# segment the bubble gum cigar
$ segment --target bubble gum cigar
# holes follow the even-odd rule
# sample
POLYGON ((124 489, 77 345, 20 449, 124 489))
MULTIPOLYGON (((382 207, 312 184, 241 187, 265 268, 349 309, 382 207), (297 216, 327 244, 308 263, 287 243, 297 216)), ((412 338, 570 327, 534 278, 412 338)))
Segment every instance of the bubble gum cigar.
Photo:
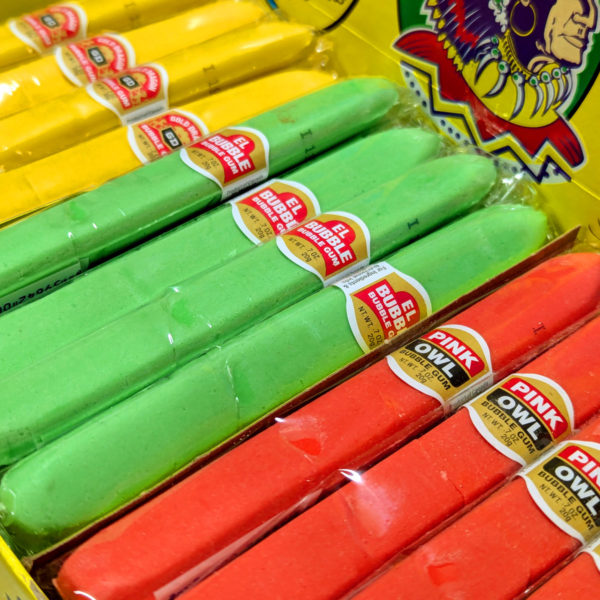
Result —
POLYGON ((217 88, 230 86, 286 66, 300 59, 309 52, 315 37, 310 29, 304 26, 287 23, 271 22, 234 32, 163 57, 160 62, 137 66, 120 76, 97 81, 88 88, 77 90, 68 95, 48 102, 0 121, 0 170, 12 169, 34 161, 126 124, 145 119, 165 111, 171 105, 177 106, 209 93, 217 88), (128 93, 132 97, 126 101, 121 98, 128 93))
MULTIPOLYGON (((533 583, 576 551, 585 538, 579 532, 585 528, 593 536, 598 533, 598 522, 594 507, 598 502, 599 487, 597 463, 600 445, 600 419, 596 418, 563 446, 547 454, 524 473, 422 546, 355 597, 359 600, 387 599, 392 597, 404 600, 442 600, 459 594, 465 600, 488 598, 507 600, 520 596, 533 583), (567 533, 570 524, 560 520, 551 508, 552 504, 568 513, 577 510, 580 516, 571 517, 571 523, 577 522, 578 530, 567 533), (562 477, 569 481, 562 481, 556 474, 557 465, 562 477)), ((588 375, 587 370, 579 386, 583 389, 587 380, 588 390, 598 386, 597 373, 588 375)))
MULTIPOLYGON (((448 518, 514 474, 525 460, 517 462, 492 446, 473 425, 467 409, 462 408, 457 414, 363 473, 348 473, 348 484, 277 531, 205 581, 186 600, 218 598, 223 600, 240 596, 242 589, 250 597, 284 597, 289 600, 302 598, 310 588, 313 600, 337 598, 350 591, 371 573, 448 518)), ((534 424, 538 427, 539 439, 544 439, 546 449, 552 441, 542 437, 543 426, 539 422, 545 414, 556 428, 570 420, 570 427, 577 427, 600 408, 600 389, 593 384, 593 375, 600 379, 600 357, 593 349, 593 341, 600 333, 600 318, 523 368, 522 373, 551 378, 572 398, 575 423, 554 397, 556 410, 549 408, 548 397, 533 405, 524 400, 518 404, 514 397, 526 397, 531 403, 538 400, 540 390, 552 397, 545 387, 532 387, 538 381, 530 376, 510 375, 507 382, 483 393, 486 399, 498 397, 498 405, 513 405, 512 412, 505 411, 511 418, 519 410, 515 429, 507 425, 505 433, 529 435, 535 440, 534 424), (575 367, 584 363, 592 376, 582 378, 575 367), (514 390, 517 384, 524 389, 514 393, 521 396, 507 395, 505 390, 514 390), (541 418, 531 406, 544 406, 541 418)), ((502 419, 504 415, 499 409, 492 417, 502 419)), ((532 459, 543 451, 542 444, 532 459)), ((569 433, 565 428, 559 438, 569 433)))
MULTIPOLYGON (((346 308, 346 294, 334 285, 276 315, 183 368, 19 463, 4 478, 0 493, 4 525, 22 546, 39 548, 62 538, 138 495, 192 460, 220 443, 292 397, 365 353, 361 337, 352 332, 346 308), (298 340, 298 352, 291 355, 287 351, 290 339, 298 340), (123 435, 133 427, 137 435, 123 435)), ((427 295, 434 311, 524 257, 544 241, 546 223, 544 215, 530 208, 506 206, 492 207, 470 215, 389 256, 388 260, 343 281, 344 286, 363 281, 366 275, 405 291, 412 295, 404 325, 427 313, 427 295), (470 261, 460 261, 468 251, 470 261)))
MULTIPOLYGON (((94 536, 69 557, 58 576, 61 589, 68 595, 79 589, 104 600, 123 600, 130 597, 149 599, 155 590, 208 573, 228 556, 227 548, 243 549, 242 537, 271 528, 301 502, 341 482, 340 468, 359 468, 373 460, 379 451, 399 443, 415 430, 441 418, 442 410, 438 401, 401 381, 382 360, 219 458, 182 483, 94 536)), ((600 254, 567 254, 545 262, 452 319, 446 326, 456 324, 476 330, 488 343, 494 379, 498 379, 552 342, 569 327, 597 311, 600 305, 600 254)))
MULTIPOLYGON (((223 198, 223 191, 211 178, 188 167, 178 155, 168 156, 94 190, 4 229, 0 233, 0 288, 3 308, 19 303, 27 290, 35 294, 43 281, 54 282, 102 261, 155 234, 218 203, 223 198)), ((398 99, 397 87, 387 80, 379 78, 356 78, 342 81, 297 99, 243 122, 239 126, 259 132, 268 140, 268 171, 260 174, 262 179, 279 174, 308 158, 315 156, 375 124, 388 112, 398 99)), ((39 329, 32 339, 27 336, 28 327, 17 324, 19 345, 29 346, 29 351, 42 351, 52 335, 69 339, 69 331, 85 330, 87 318, 71 320, 58 316, 51 320, 32 317, 39 329), (46 340, 44 345, 37 343, 40 335, 46 340)), ((250 90, 246 87, 232 90, 204 100, 201 116, 206 124, 214 128, 232 123, 240 110, 237 92, 250 90), (222 110, 231 106, 233 100, 236 107, 231 114, 222 110)), ((288 87, 305 88, 304 75, 297 77, 293 73, 269 76, 263 91, 272 93, 274 100, 280 100, 282 92, 272 90, 282 82, 288 87)), ((17 362, 0 366, 0 373, 5 374, 23 367, 23 352, 12 356, 17 362)), ((255 93, 245 96, 245 106, 254 111, 261 104, 255 93)), ((259 182, 254 171, 236 181, 247 187, 259 182)), ((127 149, 114 155, 132 166, 133 154, 127 149)), ((3 340, 7 341, 11 335, 6 315, 2 320, 3 340)), ((112 310, 119 306, 121 299, 113 297, 112 310)), ((176 256, 180 257, 186 248, 180 247, 176 256)), ((123 133, 115 132, 107 135, 122 137, 123 133)))
POLYGON ((596 544, 586 548, 584 552, 580 553, 575 559, 552 577, 530 596, 531 600, 593 600, 597 597, 600 586, 600 546, 596 544))
POLYGON ((0 69, 37 58, 41 54, 52 52, 57 44, 72 42, 85 38, 86 34, 91 35, 108 31, 125 31, 151 23, 170 16, 175 12, 195 7, 206 2, 202 0, 174 0, 167 5, 163 0, 136 0, 135 4, 121 0, 78 0, 77 6, 52 4, 48 7, 8 21, 0 26, 0 69), (42 17, 49 16, 63 26, 51 29, 44 24, 42 17), (42 29, 45 33, 37 36, 27 23, 29 21, 42 29))
POLYGON ((265 13, 258 5, 245 2, 222 1, 184 13, 154 24, 134 30, 124 35, 106 34, 64 46, 54 55, 45 56, 27 64, 0 73, 0 88, 10 89, 12 93, 3 95, 0 101, 0 118, 31 108, 36 105, 73 92, 77 86, 81 87, 102 78, 112 76, 137 64, 142 64, 213 38, 259 20, 265 13), (92 55, 94 49, 97 54, 92 55))
POLYGON ((402 177, 345 203, 343 212, 322 214, 277 239, 272 240, 211 271, 207 271, 155 294, 157 298, 28 367, 26 378, 14 374, 4 379, 0 396, 0 410, 11 414, 0 423, 0 464, 8 464, 80 424, 88 417, 122 400, 215 346, 220 345, 243 330, 309 295, 334 280, 384 256, 471 208, 485 197, 495 182, 496 172, 491 160, 478 156, 456 154, 415 167, 402 177), (71 364, 66 385, 63 368, 66 363, 71 364), (29 402, 35 402, 36 411, 31 411, 29 402))
POLYGON ((0 223, 13 220, 52 205, 64 199, 97 187, 112 179, 117 178, 199 140, 210 131, 241 121, 332 84, 332 76, 323 72, 309 71, 283 71, 201 99, 127 128, 122 127, 47 157, 0 175, 0 185, 11 201, 0 209, 0 223), (172 147, 160 141, 174 130, 177 140, 171 140, 172 147), (158 135, 158 143, 141 132, 142 128, 152 136, 158 135), (80 156, 86 156, 87 160, 82 165, 80 156), (240 103, 239 97, 244 97, 244 103, 240 103))
MULTIPOLYGON (((263 243, 275 235, 275 229, 267 229, 265 218, 245 234, 234 219, 238 212, 231 204, 214 209, 196 220, 129 253, 110 261, 33 307, 27 307, 27 311, 5 316, 0 325, 7 349, 14 338, 19 349, 30 339, 35 340, 43 327, 45 343, 14 358, 16 364, 26 365, 42 355, 46 356, 132 310, 160 296, 169 285, 189 278, 209 269, 215 268, 254 247, 259 234, 263 243), (195 260, 181 260, 181 256, 193 256, 195 260)), ((246 196, 242 195, 238 200, 244 202, 258 196, 262 196, 274 186, 285 200, 285 190, 299 195, 285 201, 290 202, 295 198, 306 204, 306 214, 298 217, 301 221, 340 206, 343 202, 393 180, 412 167, 434 156, 440 148, 439 136, 417 129, 392 129, 350 143, 287 174, 285 180, 267 184, 246 196), (391 160, 380 160, 383 152, 391 160), (368 169, 363 169, 364 163, 373 165, 368 169)), ((285 225, 291 228, 299 223, 287 220, 285 225)), ((251 216, 262 214, 256 211, 251 216)))

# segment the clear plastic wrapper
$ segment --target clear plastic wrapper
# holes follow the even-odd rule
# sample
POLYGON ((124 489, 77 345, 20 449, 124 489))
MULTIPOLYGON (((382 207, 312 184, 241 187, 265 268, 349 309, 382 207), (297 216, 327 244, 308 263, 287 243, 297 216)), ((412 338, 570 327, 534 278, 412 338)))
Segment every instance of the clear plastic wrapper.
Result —
POLYGON ((122 72, 117 76, 101 79, 69 94, 9 117, 0 121, 0 169, 7 170, 27 164, 123 125, 129 125, 162 113, 172 106, 180 105, 223 88, 292 64, 307 56, 314 47, 316 38, 311 28, 290 23, 270 22, 230 33, 162 57, 160 61, 133 67, 122 72))
POLYGON ((124 34, 106 33, 59 46, 53 54, 0 73, 0 90, 6 90, 0 96, 0 119, 68 94, 97 80, 115 76, 137 64, 144 64, 227 33, 246 25, 254 23, 265 16, 265 11, 256 2, 245 0, 226 2, 213 3, 124 34))
MULTIPOLYGON (((12 371, 3 381, 0 405, 9 415, 0 426, 0 464, 9 464, 44 443, 71 429, 89 416, 118 402, 214 347, 222 344, 249 327, 368 264, 382 259, 402 246, 465 213, 482 201, 495 183, 496 171, 488 158, 470 155, 447 156, 416 166, 401 177, 341 203, 340 209, 319 215, 215 269, 202 272, 182 282, 175 281, 163 291, 155 288, 151 301, 111 321, 107 319, 94 327, 94 316, 90 315, 89 333, 34 362, 27 348, 23 370, 27 375, 12 371), (79 365, 68 377, 68 390, 60 375, 62 365, 73 360, 79 365), (23 394, 29 396, 39 409, 32 415, 23 394), (101 356, 103 370, 98 373, 97 360, 101 356), (12 405, 18 396, 21 408, 12 405), (420 201, 416 206, 413 199, 418 193, 420 201), (53 383, 48 381, 48 373, 53 373, 53 383)), ((417 282, 411 296, 420 298, 411 319, 430 312, 429 300, 417 282)), ((540 231, 545 235, 545 217, 534 211, 530 217, 533 230, 526 243, 538 240, 540 231)), ((384 341, 367 333, 363 346, 369 349, 384 341)), ((53 297, 40 301, 40 310, 53 303, 53 297)), ((65 294, 78 292, 77 282, 73 282, 65 294)), ((58 317, 69 320, 69 312, 60 311, 58 317)), ((35 329, 35 324, 29 320, 28 329, 35 329)), ((46 310, 41 313, 47 320, 50 313, 46 310)), ((434 143, 430 149, 433 154, 438 146, 434 143)), ((401 325, 394 322, 392 333, 401 325)), ((343 193, 351 197, 352 190, 343 193)), ((104 293, 97 300, 102 303, 104 293)))
MULTIPOLYGON (((580 431, 544 454, 535 462, 520 472, 518 477, 424 544, 403 560, 390 568, 364 590, 353 596, 362 600, 389 597, 432 600, 445 598, 452 589, 459 590, 465 600, 473 600, 486 596, 502 599, 520 597, 529 590, 530 585, 557 567, 598 534, 600 527, 596 506, 600 503, 600 486, 598 479, 600 456, 600 419, 595 418, 580 431), (451 577, 441 577, 441 572, 448 573, 451 577)), ((598 394, 598 368, 594 363, 582 378, 575 369, 570 376, 581 391, 579 397, 586 401, 598 394)), ((595 328, 597 332, 600 322, 596 320, 572 336, 573 340, 595 328)), ((584 360, 590 357, 593 341, 588 346, 580 356, 584 360)))
MULTIPOLYGON (((209 171, 199 172, 182 161, 183 153, 168 156, 105 185, 4 229, 0 236, 0 289, 1 309, 5 312, 55 289, 54 283, 95 265, 162 231, 219 203, 234 189, 238 191, 276 175, 374 125, 384 117, 398 100, 397 87, 385 79, 356 78, 334 84, 215 134, 208 142, 224 135, 242 142, 252 136, 252 144, 259 143, 252 153, 252 164, 229 176, 226 191, 213 177, 210 171, 218 171, 220 163, 215 158, 209 171)), ((121 129, 39 162, 0 176, 21 183, 22 194, 12 193, 13 203, 20 197, 24 209, 57 200, 68 189, 73 191, 90 183, 92 172, 98 181, 139 166, 140 160, 130 144, 150 159, 154 146, 137 126, 128 130, 121 129), (90 167, 79 170, 74 163, 81 151, 93 159, 90 167), (69 176, 57 178, 54 174, 57 168, 70 166, 69 176)), ((194 110, 206 127, 215 128, 229 123, 240 110, 256 111, 264 101, 263 94, 268 92, 275 103, 318 82, 328 83, 325 74, 293 71, 270 76, 264 83, 254 82, 187 106, 186 111, 194 110), (244 93, 244 108, 231 108, 239 93, 244 93), (288 93, 278 89, 285 84, 288 93)))
MULTIPOLYGON (((413 498, 427 498, 443 507, 434 513, 428 503, 429 519, 412 506, 396 510, 393 505, 404 497, 403 488, 420 485, 434 471, 448 472, 439 461, 461 451, 455 436, 456 448, 433 453, 424 478, 406 477, 408 470, 396 467, 389 488, 378 479, 370 487, 358 471, 441 419, 444 412, 473 396, 477 390, 497 382, 597 313, 600 306, 600 256, 593 254, 570 254, 547 261, 444 324, 352 378, 240 445, 148 504, 92 538, 70 557, 58 579, 66 598, 72 598, 75 591, 84 591, 98 600, 120 600, 133 590, 140 600, 173 593, 202 578, 297 511, 348 480, 357 501, 348 500, 346 512, 340 504, 344 492, 339 492, 327 519, 321 519, 305 536, 307 542, 315 535, 315 545, 333 553, 330 560, 301 544, 296 546, 303 559, 291 554, 288 545, 281 557, 288 565, 297 561, 313 578, 339 585, 337 574, 363 578, 375 567, 370 561, 356 571, 346 568, 344 553, 334 550, 348 542, 337 522, 352 515, 347 524, 352 530, 367 531, 370 523, 387 522, 400 515, 408 524, 425 530, 438 524, 448 508, 439 503, 439 492, 415 489, 413 498), (450 382, 450 392, 442 402, 429 386, 399 378, 397 359, 432 337, 439 340, 441 332, 447 336, 434 359, 439 362, 436 381, 450 382), (462 345, 462 363, 448 360, 462 345), (305 565, 313 557, 329 571, 325 573, 315 564, 305 565), (474 376, 465 378, 469 357, 474 376), (332 536, 329 542, 319 546, 321 536, 332 536), (448 345, 462 337, 461 346, 448 345), (444 375, 443 367, 457 379, 444 375), (110 569, 111 578, 102 576, 110 569)), ((395 540, 406 541, 396 530, 374 528, 388 554, 395 540)), ((283 570, 291 587, 308 579, 283 570)), ((436 367, 422 359, 423 373, 434 373, 436 367)), ((265 581, 267 586, 278 577, 276 565, 265 581)), ((437 485, 443 476, 436 472, 431 485, 437 485)), ((366 555, 361 549, 348 555, 354 557, 366 555)), ((348 589, 357 579, 341 582, 348 589)), ((263 565, 273 564, 271 556, 263 565)), ((447 481, 442 490, 453 486, 447 481)))
POLYGON ((124 32, 172 16, 175 12, 197 7, 205 0, 137 0, 133 2, 127 0, 76 0, 78 2, 56 3, 10 19, 0 26, 0 69, 37 58, 41 54, 52 52, 58 45, 83 39, 91 35, 111 31, 124 32))

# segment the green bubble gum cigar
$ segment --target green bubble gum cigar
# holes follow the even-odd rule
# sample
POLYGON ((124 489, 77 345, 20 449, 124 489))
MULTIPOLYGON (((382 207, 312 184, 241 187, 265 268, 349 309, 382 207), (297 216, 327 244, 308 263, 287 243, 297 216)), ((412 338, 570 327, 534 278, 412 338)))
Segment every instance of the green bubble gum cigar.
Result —
MULTIPOLYGON (((346 298, 338 287, 329 287, 256 326, 101 415, 9 468, 0 485, 1 521, 16 542, 26 551, 34 552, 60 540, 120 506, 289 399, 363 354, 351 331, 346 313, 346 298)), ((528 207, 505 205, 480 210, 391 255, 386 262, 420 282, 428 293, 434 311, 534 252, 546 240, 546 216, 528 207)))
MULTIPOLYGON (((222 195, 217 183, 186 166, 177 152, 80 196, 33 216, 2 231, 0 235, 0 298, 76 265, 93 266, 145 239, 218 203, 222 195)), ((260 130, 269 141, 269 175, 280 173, 362 131, 380 120, 398 100, 397 87, 390 81, 379 78, 356 78, 339 82, 245 121, 242 126, 260 130)))
MULTIPOLYGON (((231 205, 223 205, 165 235, 100 266, 57 292, 37 302, 0 318, 0 333, 7 360, 0 365, 0 377, 10 374, 54 352, 154 298, 170 285, 217 266, 254 247, 253 243, 244 235, 233 220, 231 205)), ((416 129, 393 129, 351 142, 286 174, 285 179, 301 183, 313 191, 323 211, 332 210, 348 200, 397 177, 412 167, 434 156, 439 151, 440 141, 437 135, 416 129)))
MULTIPOLYGON (((0 391, 0 464, 9 464, 81 423, 91 416, 126 398, 204 352, 321 288, 323 284, 319 278, 283 255, 275 239, 219 267, 171 287, 158 299, 125 315, 24 370, 2 379, 0 391)), ((344 212, 356 215, 370 231, 370 260, 377 260, 410 241, 469 209, 486 195, 495 181, 496 172, 491 161, 478 156, 456 155, 435 160, 416 167, 401 178, 343 204, 344 212)))

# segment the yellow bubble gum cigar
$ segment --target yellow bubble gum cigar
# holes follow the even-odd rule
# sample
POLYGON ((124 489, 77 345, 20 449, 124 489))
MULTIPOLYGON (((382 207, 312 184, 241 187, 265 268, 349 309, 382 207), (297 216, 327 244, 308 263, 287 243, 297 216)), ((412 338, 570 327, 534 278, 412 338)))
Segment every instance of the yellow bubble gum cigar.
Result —
POLYGON ((300 59, 310 50, 314 37, 312 30, 305 26, 276 22, 272 22, 241 30, 166 56, 158 63, 150 63, 126 70, 116 77, 100 80, 85 88, 0 121, 0 169, 5 170, 16 168, 67 148, 123 125, 128 125, 162 113, 170 106, 175 106, 288 65, 300 59))
POLYGON ((294 70, 274 74, 201 99, 127 128, 120 128, 20 168, 0 174, 0 187, 3 191, 5 201, 0 206, 0 223, 5 223, 51 205, 66 198, 97 187, 106 182, 129 172, 198 140, 201 136, 230 124, 240 122, 270 109, 333 83, 333 76, 322 72, 294 70))
POLYGON ((171 16, 177 12, 197 7, 207 0, 137 0, 77 0, 76 2, 62 3, 57 2, 45 7, 9 20, 0 26, 0 69, 4 69, 13 65, 35 59, 41 54, 51 53, 58 44, 73 42, 104 31, 112 31, 123 32, 149 24, 171 16))
POLYGON ((166 20, 137 29, 123 35, 107 33, 64 45, 56 49, 55 53, 4 72, 0 74, 0 119, 31 108, 36 105, 73 92, 77 88, 101 79, 113 76, 137 64, 142 64, 214 38, 256 21, 265 15, 265 11, 252 2, 226 0, 189 11, 166 20))

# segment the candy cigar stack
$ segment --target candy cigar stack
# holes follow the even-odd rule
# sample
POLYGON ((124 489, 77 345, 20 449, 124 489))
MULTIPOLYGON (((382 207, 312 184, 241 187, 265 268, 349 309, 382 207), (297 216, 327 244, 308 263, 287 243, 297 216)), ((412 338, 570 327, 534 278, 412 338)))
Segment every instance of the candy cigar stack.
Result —
POLYGON ((514 480, 391 569, 356 597, 361 598, 386 598, 391 596, 410 598, 444 598, 455 589, 464 590, 464 598, 475 598, 491 592, 496 597, 514 597, 526 591, 530 584, 574 553, 584 541, 597 534, 597 526, 592 517, 597 499, 597 460, 599 448, 598 418, 593 422, 528 468, 514 480), (501 507, 508 509, 499 519, 501 507), (457 547, 457 536, 462 542, 457 547))
MULTIPOLYGON (((312 384, 361 355, 363 338, 356 339, 347 323, 345 290, 337 286, 328 288, 296 304, 175 371, 171 376, 121 402, 75 430, 93 400, 82 396, 49 401, 47 405, 61 411, 65 418, 53 423, 57 411, 47 411, 37 404, 36 415, 24 410, 9 423, 2 437, 8 442, 1 451, 4 465, 33 450, 20 442, 24 428, 36 432, 35 440, 50 440, 70 426, 73 431, 17 463, 12 471, 47 491, 51 488, 73 500, 75 492, 73 484, 59 492, 59 473, 49 468, 52 463, 70 479, 80 467, 68 461, 84 459, 87 477, 80 490, 90 502, 71 504, 62 509, 58 501, 45 494, 46 507, 26 507, 25 497, 42 497, 27 490, 15 504, 9 499, 20 497, 16 489, 5 488, 6 495, 0 501, 4 506, 4 526, 24 542, 48 544, 76 530, 93 516, 105 514, 123 500, 137 496, 143 489, 219 443, 312 384), (98 468, 91 469, 90 455, 79 444, 90 444, 111 452, 111 463, 98 454, 98 467, 102 466, 108 479, 100 478, 98 468), (39 470, 38 459, 48 480, 31 481, 25 470, 39 470), (282 354, 289 338, 301 340, 298 352, 282 354), (29 524, 17 513, 22 509, 24 518, 39 517, 45 521, 29 524), (137 424, 136 436, 123 436, 124 430, 137 424), (155 439, 156 456, 150 456, 148 442, 155 439), (123 498, 115 498, 116 489, 122 489, 123 498), (120 449, 118 439, 127 445, 120 449), (149 426, 143 432, 141 422, 149 426), (90 494, 90 485, 98 487, 90 494)), ((366 273, 371 282, 410 288, 412 298, 408 318, 414 320, 452 301, 471 286, 478 284, 533 250, 543 239, 545 222, 527 208, 505 206, 484 209, 392 255, 386 263, 379 263, 366 273), (424 262, 443 250, 451 257, 459 241, 475 249, 500 221, 512 242, 514 231, 520 229, 520 242, 512 244, 498 237, 498 243, 481 253, 472 270, 463 267, 451 272, 447 264, 422 270, 424 262)), ((342 283, 363 287, 364 273, 342 283)), ((104 394, 93 407, 95 412, 108 406, 104 394)), ((87 339, 81 349, 88 348, 87 339)))
MULTIPOLYGON (((316 598, 339 597, 424 535, 508 479, 522 465, 533 461, 547 448, 565 438, 600 409, 600 394, 595 386, 583 386, 573 370, 574 365, 586 360, 591 373, 600 376, 600 365, 592 342, 600 331, 600 320, 596 320, 478 397, 434 429, 366 471, 347 474, 351 482, 285 526, 188 593, 184 598, 236 598, 245 589, 250 596, 263 597, 272 589, 278 597, 301 598, 307 588, 320 590, 311 594, 316 598), (541 420, 530 406, 545 408, 541 420)), ((515 538, 525 537, 536 526, 529 524, 518 500, 510 503, 505 493, 506 519, 507 536, 489 545, 485 560, 476 552, 487 540, 487 530, 503 530, 498 514, 493 525, 482 517, 485 504, 441 534, 426 544, 380 579, 363 597, 443 598, 461 582, 465 597, 483 597, 483 581, 489 577, 486 568, 495 563, 502 583, 492 597, 509 597, 522 591, 522 575, 508 566, 519 559, 528 565, 530 548, 515 548, 515 538), (437 564, 448 577, 437 576, 437 564), (472 567, 478 560, 481 566, 476 570, 472 567), (514 575, 514 583, 505 573, 514 575), (464 536, 468 541, 457 544, 464 536)), ((519 571, 528 572, 524 564, 519 571)))
POLYGON ((161 0, 138 0, 134 3, 128 3, 121 0, 79 0, 73 4, 44 6, 38 3, 39 9, 29 14, 19 15, 14 11, 15 16, 0 27, 0 68, 4 69, 9 66, 30 61, 54 51, 59 45, 84 39, 88 34, 92 35, 110 31, 124 32, 135 28, 162 20, 176 12, 196 7, 200 4, 205 4, 204 0, 175 0, 167 5, 161 0))
MULTIPOLYGON (((128 132, 120 129, 111 134, 107 144, 102 137, 75 148, 3 175, 16 183, 12 196, 14 205, 6 209, 27 212, 80 190, 97 178, 110 179, 128 171, 132 172, 96 189, 23 221, 6 230, 2 268, 2 293, 20 297, 20 291, 46 278, 54 279, 61 271, 76 268, 83 270, 219 203, 225 192, 208 172, 192 169, 182 162, 180 153, 169 156, 169 146, 158 156, 152 154, 153 144, 146 154, 158 160, 142 169, 128 141, 128 132), (83 151, 95 159, 80 177, 45 177, 62 165, 74 169, 75 159, 83 151), (31 238, 39 240, 35 246, 25 244, 31 238), (39 168, 35 177, 28 177, 28 169, 33 173, 39 168), (27 246, 27 256, 23 255, 23 246, 27 246)), ((263 146, 254 153, 255 167, 229 178, 228 185, 243 189, 287 170, 311 156, 316 155, 371 127, 389 111, 397 100, 397 91, 391 83, 380 79, 358 78, 337 83, 239 123, 243 130, 231 129, 229 135, 259 132, 263 146)), ((201 101, 203 106, 195 109, 207 127, 217 129, 221 126, 236 124, 232 119, 238 111, 261 108, 261 104, 273 97, 285 99, 283 88, 293 95, 295 90, 331 82, 328 77, 319 73, 294 71, 277 74, 201 101), (237 98, 240 91, 244 93, 245 103, 240 107, 237 98), (264 91, 273 93, 266 98, 264 91)), ((145 147, 149 144, 148 135, 140 136, 145 147)), ((173 129, 168 123, 159 127, 159 131, 173 129)), ((186 139, 179 131, 178 138, 186 139)))
POLYGON ((180 108, 166 112, 126 128, 120 128, 9 172, 0 174, 0 181, 6 190, 11 192, 11 202, 3 206, 0 220, 9 222, 70 197, 89 190, 167 155, 185 145, 198 141, 209 132, 243 120, 294 98, 334 83, 331 76, 326 73, 304 70, 291 70, 271 75, 184 105, 180 108), (90 159, 80 170, 75 169, 82 155, 90 159), (240 94, 246 99, 242 106, 239 101, 240 94), (161 138, 167 135, 168 139, 164 143, 161 138))
MULTIPOLYGON (((0 169, 7 170, 22 166, 123 125, 129 125, 205 95, 214 90, 244 81, 251 75, 257 75, 281 68, 301 59, 311 48, 314 36, 310 28, 293 24, 272 22, 262 24, 188 47, 163 57, 160 61, 137 66, 121 71, 119 75, 100 79, 86 87, 0 120, 0 169)), ((245 14, 236 19, 234 11, 231 22, 234 27, 249 20, 245 14)))
MULTIPOLYGON (((199 274, 155 293, 156 298, 95 329, 90 322, 90 333, 27 366, 27 384, 13 373, 5 378, 0 404, 11 415, 1 424, 0 461, 7 464, 31 451, 43 440, 50 440, 78 424, 87 417, 126 398, 214 347, 220 346, 255 323, 316 292, 331 280, 381 258, 447 219, 460 214, 483 199, 495 180, 495 170, 487 158, 460 155, 439 159, 439 166, 446 174, 442 182, 431 177, 431 164, 416 167, 403 177, 373 192, 369 192, 342 205, 347 210, 325 213, 266 243, 213 270, 199 274), (331 262, 312 260, 316 267, 302 261, 303 252, 319 247, 320 241, 339 236, 331 262), (78 367, 69 376, 69 388, 57 378, 64 365, 74 359, 78 367), (33 414, 23 400, 23 394, 29 395, 38 408, 33 414), (418 188, 422 201, 418 207, 409 202, 418 188), (98 353, 103 353, 104 370, 97 371, 98 353), (384 209, 392 196, 396 201, 394 211, 384 209), (417 220, 420 226, 409 228, 405 224, 417 220), (52 371, 56 386, 47 380, 52 371), (29 440, 24 432, 33 434, 29 440)), ((517 219, 531 225, 508 253, 509 257, 528 254, 542 242, 545 236, 545 218, 529 208, 506 205, 470 215, 475 236, 479 235, 480 218, 484 233, 489 213, 498 213, 498 223, 505 219, 507 228, 517 219)), ((415 282, 415 316, 430 312, 428 294, 415 282)), ((482 260, 506 252, 505 248, 490 244, 489 253, 481 252, 482 260)), ((44 302, 49 306, 57 296, 50 296, 44 302)), ((65 294, 76 290, 75 285, 65 288, 65 294)), ((440 231, 442 246, 449 245, 440 231)))
MULTIPOLYGON (((199 471, 195 475, 88 541, 68 559, 58 580, 63 593, 86 589, 93 597, 120 598, 132 593, 141 599, 151 598, 154 590, 169 586, 181 589, 194 578, 208 573, 241 548, 233 543, 239 538, 250 541, 276 526, 299 506, 338 485, 355 471, 409 438, 417 429, 439 421, 444 412, 439 401, 400 380, 388 364, 402 349, 287 417, 199 471), (112 577, 103 577, 110 570, 112 577)), ((480 355, 496 380, 568 333, 572 323, 580 323, 600 308, 600 255, 574 254, 550 260, 465 311, 435 331, 476 332, 485 342, 488 353, 480 355), (576 301, 570 292, 575 286, 580 292, 576 301)), ((324 576, 322 569, 314 564, 309 567, 315 578, 324 576)), ((311 560, 319 545, 317 540, 304 560, 311 560)), ((404 517, 411 522, 415 515, 411 507, 404 517)), ((332 547, 331 538, 322 549, 327 554, 332 547)), ((323 528, 323 536, 332 534, 328 526, 323 528)), ((339 571, 326 574, 328 582, 339 571)), ((303 544, 298 550, 301 557, 306 549, 303 544)), ((348 518, 344 510, 336 516, 348 518)), ((371 566, 366 560, 363 572, 371 566)), ((373 497, 375 513, 378 505, 373 497)))
POLYGON ((147 63, 185 48, 208 40, 257 21, 266 14, 257 4, 240 2, 221 2, 192 10, 162 21, 128 32, 123 35, 109 34, 101 35, 59 46, 54 53, 6 71, 0 74, 0 87, 11 87, 12 94, 3 96, 0 102, 0 119, 73 92, 76 87, 82 87, 99 80, 116 75, 139 64, 147 63))
MULTIPOLYGON (((521 597, 582 599, 598 583, 600 512, 600 364, 596 349, 600 329, 600 255, 558 226, 540 191, 506 165, 456 135, 448 142, 425 116, 415 73, 403 70, 408 89, 370 69, 345 72, 334 35, 273 10, 273 1, 76 0, 15 16, 0 27, 0 415, 0 596, 15 600, 151 600, 182 599, 325 600, 364 598, 499 600, 521 597)), ((365 0, 360 0, 325 28, 333 32, 365 0)))
MULTIPOLYGON (((238 227, 234 218, 235 204, 217 208, 178 230, 146 245, 134 253, 126 253, 117 260, 110 261, 78 281, 78 288, 68 287, 49 297, 47 303, 28 306, 26 311, 16 311, 4 320, 4 333, 16 341, 23 338, 25 328, 35 320, 38 324, 31 331, 32 341, 44 322, 46 343, 35 358, 56 352, 70 343, 108 324, 114 319, 151 301, 159 299, 174 279, 182 281, 215 268, 253 248, 255 244, 238 227), (189 263, 178 260, 183 247, 194 253, 197 259, 189 263), (117 293, 118 301, 109 303, 102 297, 104 288, 117 293), (48 311, 56 315, 48 321, 48 311)), ((282 193, 289 189, 295 193, 290 198, 315 216, 337 206, 339 185, 330 183, 329 170, 334 165, 347 176, 349 198, 366 193, 378 181, 395 178, 402 169, 402 161, 407 166, 433 156, 439 148, 439 139, 434 135, 411 129, 392 130, 356 141, 289 173, 289 178, 268 183, 236 202, 249 202, 281 187, 282 193), (366 172, 357 168, 364 160, 378 156, 382 146, 394 150, 413 140, 421 143, 405 153, 403 160, 393 164, 379 163, 381 167, 366 172)), ((19 364, 23 365, 32 358, 32 353, 20 357, 3 373, 8 374, 19 364)), ((276 221, 270 231, 254 229, 266 242, 268 236, 275 237, 276 221)), ((293 228, 293 220, 284 224, 293 228)))

